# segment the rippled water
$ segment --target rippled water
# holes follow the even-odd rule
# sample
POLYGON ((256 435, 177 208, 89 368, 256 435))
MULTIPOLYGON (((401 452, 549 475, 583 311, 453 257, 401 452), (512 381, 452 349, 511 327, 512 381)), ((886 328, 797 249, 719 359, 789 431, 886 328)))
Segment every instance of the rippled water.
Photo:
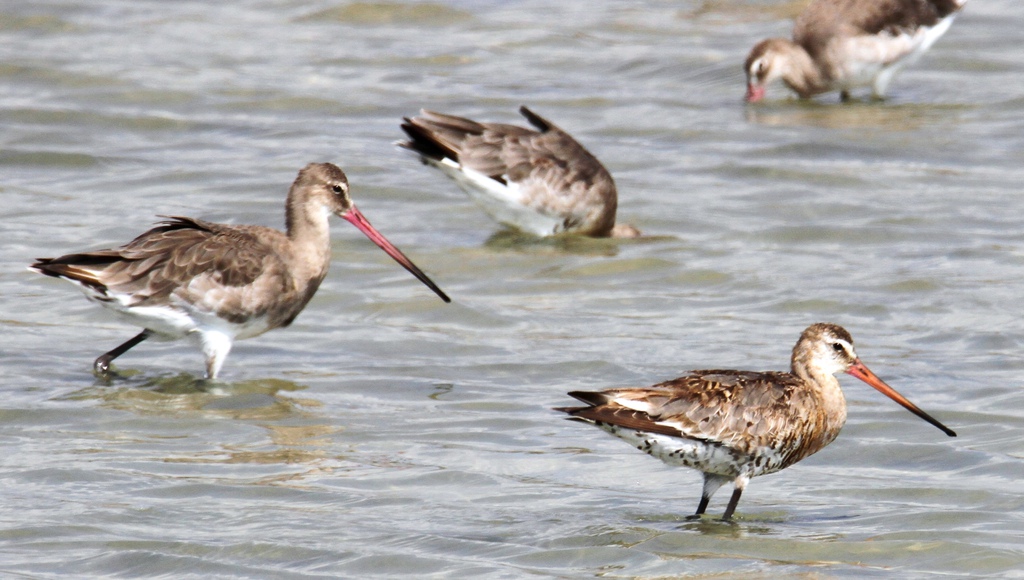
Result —
MULTIPOLYGON (((0 5, 0 189, 2 193, 3 403, 0 407, 0 575, 7 577, 309 578, 314 577, 886 577, 1024 575, 1024 431, 1023 216, 1024 148, 1024 14, 1012 0, 975 1, 926 57, 897 80, 887 103, 776 100, 744 108, 741 63, 753 41, 786 33, 802 3, 762 0, 607 3, 574 2, 326 3, 297 0, 206 3, 44 0, 0 5), (107 384, 90 374, 92 358, 136 333, 86 302, 71 286, 24 271, 33 258, 125 242, 163 214, 279 226, 285 192, 298 169, 310 161, 335 161, 348 172, 359 208, 456 299, 447 306, 339 219, 332 272, 295 325, 235 346, 218 385, 203 385, 201 356, 188 345, 144 344, 118 361, 123 376, 107 384), (845 377, 850 419, 839 440, 812 458, 748 486, 735 525, 686 521, 699 496, 699 474, 665 466, 593 428, 563 420, 551 407, 568 404, 571 389, 653 384, 695 366, 783 369, 800 330, 825 319, 850 329, 867 365, 961 435, 951 440, 856 381, 845 377), (450 183, 394 148, 400 119, 425 107, 486 120, 512 121, 524 103, 572 132, 607 164, 621 187, 620 218, 652 235, 637 241, 537 240, 501 230, 450 183)), ((729 494, 723 490, 708 511, 720 515, 729 494)))

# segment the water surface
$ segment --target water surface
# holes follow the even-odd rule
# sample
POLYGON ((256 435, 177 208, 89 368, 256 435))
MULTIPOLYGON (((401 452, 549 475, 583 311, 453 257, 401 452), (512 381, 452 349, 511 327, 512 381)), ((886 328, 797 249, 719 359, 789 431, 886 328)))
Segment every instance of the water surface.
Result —
MULTIPOLYGON (((569 2, 336 3, 299 0, 208 4, 98 0, 5 3, 0 8, 0 190, 3 386, 0 414, 0 575, 15 577, 319 578, 352 577, 524 578, 1021 576, 1024 563, 1023 281, 1024 85, 1024 17, 1011 0, 975 1, 922 61, 897 79, 888 102, 838 105, 834 96, 806 103, 784 98, 745 108, 741 62, 756 39, 787 34, 801 3, 763 0, 612 3, 569 2), (201 383, 202 357, 186 344, 143 344, 117 362, 123 376, 104 383, 89 372, 93 358, 136 333, 85 301, 72 286, 24 271, 33 258, 123 243, 165 214, 281 226, 284 194, 299 168, 312 161, 335 161, 348 172, 361 211, 456 300, 447 306, 340 219, 334 229, 334 263, 324 286, 292 327, 236 344, 217 385, 201 383), (799 331, 815 321, 837 321, 852 332, 863 360, 883 378, 961 435, 951 440, 855 380, 844 377, 851 418, 839 439, 822 452, 779 474, 752 481, 733 525, 686 521, 699 496, 700 474, 663 465, 591 427, 563 420, 551 407, 569 404, 567 390, 653 384, 695 367, 784 369, 799 331), (541 240, 501 230, 450 183, 395 148, 400 119, 425 107, 486 120, 516 122, 521 103, 568 129, 605 162, 620 184, 620 218, 652 235, 639 241, 541 240)), ((723 489, 708 512, 720 515, 729 496, 723 489)))

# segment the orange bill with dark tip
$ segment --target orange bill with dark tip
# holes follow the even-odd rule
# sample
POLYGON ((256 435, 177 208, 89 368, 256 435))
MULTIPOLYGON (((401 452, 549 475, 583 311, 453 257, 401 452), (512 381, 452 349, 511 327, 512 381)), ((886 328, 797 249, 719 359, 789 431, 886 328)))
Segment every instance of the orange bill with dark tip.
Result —
POLYGON ((448 303, 452 300, 423 272, 408 258, 373 227, 354 205, 346 211, 338 215, 351 223, 373 242, 418 279, 436 293, 444 302, 448 303))
POLYGON ((922 419, 930 423, 941 430, 950 437, 956 437, 956 433, 928 414, 919 408, 895 390, 889 386, 877 376, 858 359, 854 363, 846 372, 868 384, 922 419))

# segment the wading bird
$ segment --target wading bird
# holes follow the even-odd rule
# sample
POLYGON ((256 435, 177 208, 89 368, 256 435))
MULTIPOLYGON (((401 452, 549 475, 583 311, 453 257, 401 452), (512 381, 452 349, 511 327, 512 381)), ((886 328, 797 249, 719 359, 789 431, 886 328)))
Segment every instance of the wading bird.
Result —
POLYGON ((540 236, 572 233, 596 237, 637 237, 641 233, 633 226, 616 224, 617 190, 611 175, 598 160, 569 134, 524 106, 519 111, 537 130, 497 123, 480 123, 460 117, 423 110, 418 117, 406 118, 401 126, 409 138, 397 144, 416 153, 424 163, 436 167, 452 179, 498 222, 540 236))
POLYGON ((904 67, 918 59, 940 37, 947 31, 957 13, 967 0, 815 0, 797 17, 792 40, 771 37, 754 46, 744 64, 747 80, 746 101, 751 102, 761 101, 772 81, 780 80, 802 98, 809 98, 818 94, 838 90, 843 100, 848 100, 852 89, 871 86, 874 98, 883 98, 890 82, 904 67))
POLYGON ((366 220, 350 199, 348 178, 340 168, 328 163, 315 163, 300 170, 286 200, 286 232, 262 226, 217 224, 187 217, 171 217, 121 247, 40 259, 29 268, 43 274, 76 283, 89 299, 117 313, 123 319, 144 329, 141 333, 95 360, 94 370, 106 374, 112 361, 149 337, 166 340, 189 338, 198 343, 206 358, 206 378, 215 379, 235 339, 251 338, 273 329, 290 325, 311 299, 328 272, 330 258, 329 217, 332 213, 347 220, 448 303, 450 298, 366 220))
POLYGON ((555 409, 591 423, 668 464, 686 466, 703 472, 704 486, 695 516, 703 515, 714 492, 730 481, 735 488, 722 518, 729 521, 750 478, 777 472, 819 451, 835 439, 846 420, 846 402, 835 373, 844 372, 862 380, 953 438, 956 434, 887 385, 862 363, 854 350, 852 337, 844 328, 833 324, 820 323, 807 327, 793 349, 790 372, 755 372, 731 370, 703 370, 647 388, 621 388, 595 392, 574 392, 568 393, 588 406, 555 409))

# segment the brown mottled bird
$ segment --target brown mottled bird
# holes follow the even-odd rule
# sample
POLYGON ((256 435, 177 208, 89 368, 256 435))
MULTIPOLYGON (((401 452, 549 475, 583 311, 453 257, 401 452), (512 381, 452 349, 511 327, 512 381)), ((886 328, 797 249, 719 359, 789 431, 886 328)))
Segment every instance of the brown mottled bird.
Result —
POLYGON ((966 0, 815 0, 797 17, 792 40, 771 37, 755 45, 744 64, 747 80, 746 101, 755 103, 764 97, 769 84, 779 79, 802 98, 836 90, 840 91, 843 100, 847 100, 853 88, 871 86, 875 98, 883 98, 889 83, 907 65, 917 60, 949 27, 966 0))
POLYGON ((416 153, 424 163, 436 167, 452 179, 498 222, 540 236, 570 233, 596 237, 636 237, 641 233, 633 226, 616 224, 617 190, 611 175, 598 160, 569 134, 523 106, 519 111, 536 129, 497 123, 479 123, 465 118, 424 110, 419 117, 406 118, 401 126, 410 139, 397 144, 416 153))
POLYGON ((313 296, 327 273, 330 260, 329 217, 332 213, 347 220, 448 303, 450 298, 367 221, 351 201, 347 177, 339 167, 328 163, 314 163, 300 170, 286 200, 286 232, 260 226, 219 224, 186 217, 171 217, 119 248, 76 253, 54 258, 41 258, 29 269, 75 283, 93 301, 117 313, 122 319, 144 328, 141 333, 95 360, 95 371, 106 374, 112 361, 149 337, 167 340, 189 338, 198 343, 206 358, 206 378, 215 379, 235 339, 251 338, 278 327, 288 327, 313 296))
POLYGON ((835 374, 843 371, 857 377, 953 438, 956 434, 887 385, 857 358, 850 333, 835 324, 819 323, 806 328, 793 350, 790 372, 756 372, 729 370, 697 370, 686 376, 645 388, 623 388, 594 392, 574 392, 568 393, 588 406, 556 409, 591 423, 671 465, 681 465, 702 471, 705 480, 696 516, 703 514, 715 490, 731 481, 735 488, 722 519, 730 519, 750 478, 779 471, 819 451, 835 439, 846 420, 846 402, 835 374))

